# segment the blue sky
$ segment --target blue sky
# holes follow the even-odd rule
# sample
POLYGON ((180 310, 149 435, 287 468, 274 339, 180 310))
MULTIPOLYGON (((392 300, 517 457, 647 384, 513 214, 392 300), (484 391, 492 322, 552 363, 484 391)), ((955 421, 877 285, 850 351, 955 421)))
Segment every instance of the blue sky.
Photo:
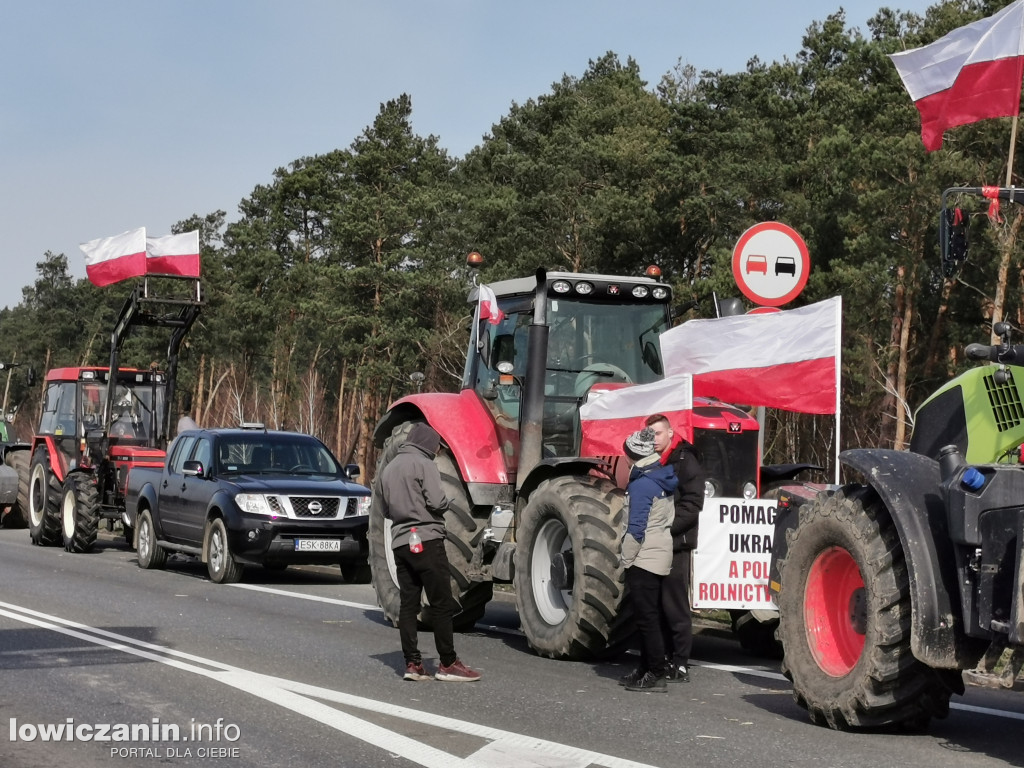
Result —
POLYGON ((754 55, 767 62, 795 56, 808 26, 845 7, 848 24, 866 31, 865 22, 882 6, 922 13, 934 2, 914 0, 887 3, 876 0, 731 0, 706 4, 685 0, 582 1, 396 0, 87 0, 0 0, 0 230, 3 240, 0 306, 16 305, 47 250, 67 255, 73 276, 85 277, 81 242, 145 226, 151 236, 167 234, 175 221, 220 209, 235 221, 239 202, 294 159, 348 147, 377 114, 381 103, 407 92, 412 97, 414 131, 433 136, 456 158, 475 147, 512 105, 542 95, 565 74, 577 76, 607 51, 635 59, 651 88, 681 60, 700 69, 740 71, 754 55))

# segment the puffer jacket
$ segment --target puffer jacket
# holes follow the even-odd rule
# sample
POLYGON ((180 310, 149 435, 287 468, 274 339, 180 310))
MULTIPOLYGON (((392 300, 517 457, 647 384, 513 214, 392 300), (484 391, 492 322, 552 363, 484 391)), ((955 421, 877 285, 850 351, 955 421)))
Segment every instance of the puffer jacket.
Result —
POLYGON ((671 528, 674 552, 696 549, 698 540, 699 520, 705 497, 704 493, 705 475, 698 452, 694 446, 687 441, 677 436, 675 444, 668 449, 661 459, 662 464, 673 466, 678 480, 678 485, 674 493, 675 516, 671 528))
POLYGON ((657 575, 666 575, 670 572, 672 563, 672 538, 670 530, 674 516, 673 494, 678 483, 672 465, 661 465, 657 453, 639 460, 631 470, 627 492, 629 508, 629 519, 622 545, 622 563, 625 568, 638 567, 657 575))
POLYGON ((439 470, 433 460, 433 452, 411 440, 401 446, 394 458, 387 465, 380 475, 380 487, 384 516, 392 521, 392 548, 407 546, 412 527, 416 527, 422 541, 446 538, 444 514, 450 504, 441 486, 439 470))

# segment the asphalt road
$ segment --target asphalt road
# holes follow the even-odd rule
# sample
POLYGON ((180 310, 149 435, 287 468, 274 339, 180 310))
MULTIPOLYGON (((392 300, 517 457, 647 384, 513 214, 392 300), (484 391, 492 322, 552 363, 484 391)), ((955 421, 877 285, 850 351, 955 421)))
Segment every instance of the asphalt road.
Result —
MULTIPOLYGON (((103 535, 95 552, 82 556, 30 545, 26 531, 0 530, 0 760, 2 768, 187 765, 242 766, 439 766, 586 768, 709 766, 1024 766, 1024 695, 972 688, 926 734, 834 732, 809 724, 774 663, 751 658, 720 631, 704 630, 696 637, 691 684, 673 684, 666 694, 630 694, 615 683, 636 661, 631 655, 600 663, 556 662, 533 655, 519 631, 513 604, 496 598, 476 632, 456 636, 460 656, 484 675, 478 683, 402 682, 399 637, 377 608, 371 587, 345 584, 330 568, 295 568, 279 574, 248 568, 242 585, 212 585, 198 561, 174 558, 163 572, 138 569, 133 552, 103 535)), ((437 664, 429 634, 420 643, 429 667, 437 664)))

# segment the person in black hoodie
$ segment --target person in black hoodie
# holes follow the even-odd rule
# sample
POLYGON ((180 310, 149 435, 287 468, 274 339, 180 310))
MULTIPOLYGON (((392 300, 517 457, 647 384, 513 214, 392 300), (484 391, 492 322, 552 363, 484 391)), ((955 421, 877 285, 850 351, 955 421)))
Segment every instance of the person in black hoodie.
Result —
POLYGON ((674 496, 675 515, 672 523, 673 555, 671 571, 663 580, 661 590, 664 641, 666 650, 670 657, 666 679, 671 682, 690 682, 688 666, 692 645, 692 616, 690 602, 691 553, 697 544, 699 516, 704 504, 705 476, 696 447, 681 437, 675 434, 667 417, 662 414, 655 414, 646 419, 646 425, 653 430, 656 450, 661 454, 661 461, 674 467, 678 482, 674 496))
POLYGON ((440 435, 426 423, 416 423, 411 427, 406 441, 381 472, 379 484, 384 516, 392 521, 392 547, 400 593, 399 628, 406 665, 404 679, 414 681, 429 680, 418 648, 417 618, 421 605, 421 595, 425 589, 431 612, 435 646, 439 656, 439 666, 434 678, 447 682, 472 682, 480 679, 480 673, 466 667, 456 655, 453 633, 453 618, 457 605, 451 591, 449 563, 445 548, 446 533, 443 515, 449 506, 434 459, 440 447, 440 435))

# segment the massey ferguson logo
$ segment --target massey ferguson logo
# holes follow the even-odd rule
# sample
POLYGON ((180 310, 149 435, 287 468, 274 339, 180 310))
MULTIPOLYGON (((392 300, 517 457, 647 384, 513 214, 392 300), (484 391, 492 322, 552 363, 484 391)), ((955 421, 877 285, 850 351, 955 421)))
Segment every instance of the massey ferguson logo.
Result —
POLYGON ((314 500, 308 503, 308 509, 311 515, 316 515, 320 514, 323 509, 321 502, 314 500))
POLYGON ((740 433, 742 430, 742 424, 738 422, 729 422, 728 428, 730 433, 740 433))

